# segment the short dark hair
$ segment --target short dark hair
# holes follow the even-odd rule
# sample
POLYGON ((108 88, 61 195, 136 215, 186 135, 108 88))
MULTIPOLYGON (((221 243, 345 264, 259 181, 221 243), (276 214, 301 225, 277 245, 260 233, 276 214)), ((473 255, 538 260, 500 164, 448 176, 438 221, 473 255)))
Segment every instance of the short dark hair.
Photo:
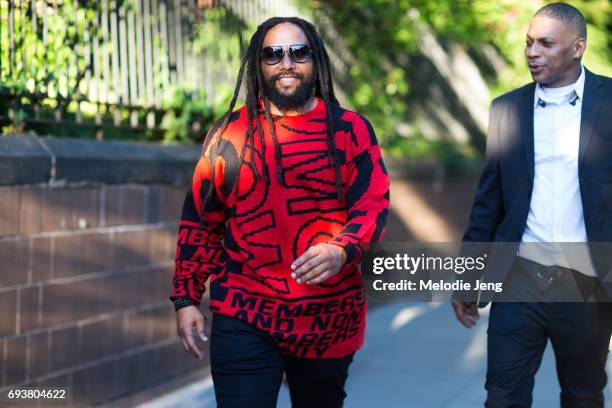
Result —
POLYGON ((555 19, 574 28, 575 31, 582 37, 586 39, 587 33, 586 23, 583 14, 576 8, 564 2, 557 2, 548 4, 538 10, 535 14, 535 16, 543 16, 555 19))

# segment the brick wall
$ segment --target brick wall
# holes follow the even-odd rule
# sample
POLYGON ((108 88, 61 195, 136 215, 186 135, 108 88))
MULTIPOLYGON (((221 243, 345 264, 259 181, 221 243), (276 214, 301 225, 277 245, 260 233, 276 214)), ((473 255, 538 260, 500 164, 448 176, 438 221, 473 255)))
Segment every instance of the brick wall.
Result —
POLYGON ((0 340, 0 393, 25 385, 41 387, 60 386, 69 388, 74 406, 88 405, 119 397, 203 366, 185 353, 176 335, 174 310, 169 300, 178 217, 194 164, 200 150, 196 147, 172 148, 129 143, 0 137, 0 340))

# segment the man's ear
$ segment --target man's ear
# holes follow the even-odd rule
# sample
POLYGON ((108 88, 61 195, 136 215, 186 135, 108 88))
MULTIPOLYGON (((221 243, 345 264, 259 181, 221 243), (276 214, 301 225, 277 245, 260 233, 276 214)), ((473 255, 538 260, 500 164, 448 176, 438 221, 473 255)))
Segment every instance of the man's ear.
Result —
POLYGON ((577 59, 583 58, 582 57, 586 49, 586 39, 581 37, 577 39, 576 39, 573 46, 574 50, 574 58, 577 59))

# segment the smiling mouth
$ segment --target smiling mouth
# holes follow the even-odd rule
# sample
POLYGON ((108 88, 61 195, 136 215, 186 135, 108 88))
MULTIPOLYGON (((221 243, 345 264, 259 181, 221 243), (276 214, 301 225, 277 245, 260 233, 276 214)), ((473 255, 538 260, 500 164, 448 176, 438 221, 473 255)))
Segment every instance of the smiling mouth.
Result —
POLYGON ((285 86, 289 86, 297 84, 299 82, 299 78, 295 76, 288 76, 286 77, 281 77, 277 79, 277 81, 280 85, 285 86))

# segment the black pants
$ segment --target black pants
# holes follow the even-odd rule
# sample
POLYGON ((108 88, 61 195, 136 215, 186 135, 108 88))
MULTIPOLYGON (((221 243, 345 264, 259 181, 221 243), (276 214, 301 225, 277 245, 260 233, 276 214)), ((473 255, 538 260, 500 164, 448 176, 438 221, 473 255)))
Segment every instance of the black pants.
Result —
MULTIPOLYGON (((486 383, 487 395, 486 407, 495 408, 509 408, 530 407, 532 403, 532 392, 534 385, 534 377, 540 365, 547 341, 550 340, 555 354, 558 379, 561 387, 560 406, 564 408, 603 408, 603 391, 607 382, 605 367, 612 330, 612 303, 550 302, 493 302, 490 312, 488 334, 488 354, 486 383)), ((513 279, 523 279, 520 275, 513 279)))
POLYGON ((217 403, 219 408, 260 408, 275 407, 284 372, 286 375, 291 397, 292 407, 325 408, 342 407, 345 396, 344 387, 353 356, 336 359, 312 359, 288 357, 280 354, 277 347, 270 337, 238 319, 215 314, 212 323, 210 352, 211 356, 211 367, 217 403))

